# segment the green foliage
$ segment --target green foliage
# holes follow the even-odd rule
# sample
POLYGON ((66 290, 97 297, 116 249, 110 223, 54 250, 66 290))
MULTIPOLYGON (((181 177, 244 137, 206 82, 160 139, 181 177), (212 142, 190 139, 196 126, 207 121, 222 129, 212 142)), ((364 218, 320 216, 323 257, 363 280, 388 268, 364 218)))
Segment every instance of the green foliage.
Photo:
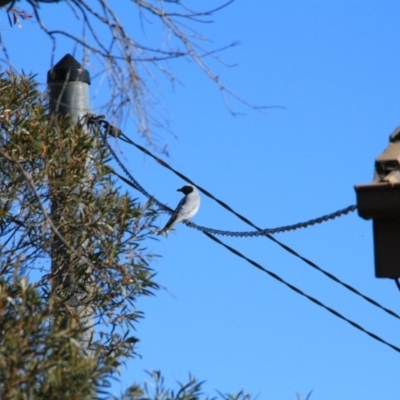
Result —
MULTIPOLYGON (((164 379, 159 371, 153 371, 152 373, 148 373, 151 378, 151 382, 145 383, 142 387, 138 385, 132 385, 125 393, 120 400, 214 400, 218 397, 210 397, 202 392, 202 382, 197 381, 193 376, 189 376, 188 382, 184 384, 178 383, 179 388, 175 391, 167 388, 165 388, 164 379)), ((241 391, 239 393, 234 395, 218 393, 221 400, 251 400, 251 396, 241 391)))
POLYGON ((90 398, 102 387, 107 387, 112 374, 125 358, 134 356, 137 339, 131 335, 134 325, 142 315, 134 306, 138 296, 151 294, 157 288, 153 272, 147 265, 152 256, 141 246, 141 242, 149 236, 156 213, 151 209, 141 206, 137 200, 117 189, 107 166, 107 154, 102 138, 79 127, 72 127, 69 121, 48 115, 46 103, 37 89, 33 78, 3 73, 0 78, 0 270, 2 278, 0 285, 0 395, 1 399, 38 398, 90 398))
POLYGON ((73 338, 79 336, 79 330, 75 328, 61 329, 58 323, 55 308, 51 309, 43 300, 35 287, 27 282, 27 278, 15 278, 10 282, 2 280, 0 284, 0 311, 1 315, 0 356, 1 399, 17 399, 60 398, 60 392, 65 398, 74 399, 80 399, 91 398, 92 391, 96 380, 102 378, 102 374, 97 367, 95 359, 81 357, 73 338), (79 385, 72 385, 71 382, 77 382, 79 385), (50 324, 53 319, 54 323, 50 324))

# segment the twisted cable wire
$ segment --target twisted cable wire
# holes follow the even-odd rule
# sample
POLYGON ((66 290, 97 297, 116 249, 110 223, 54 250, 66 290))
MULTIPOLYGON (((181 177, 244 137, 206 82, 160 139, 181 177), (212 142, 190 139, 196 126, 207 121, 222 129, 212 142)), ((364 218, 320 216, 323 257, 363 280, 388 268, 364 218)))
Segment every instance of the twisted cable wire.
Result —
POLYGON ((195 229, 215 235, 237 237, 253 237, 264 236, 298 229, 303 228, 317 224, 348 214, 349 212, 353 212, 357 207, 353 205, 343 209, 327 215, 314 219, 308 221, 286 226, 268 229, 262 229, 257 231, 239 232, 220 230, 201 226, 191 222, 188 222, 187 225, 195 229))
MULTIPOLYGON (((224 202, 216 198, 206 190, 201 188, 184 175, 168 166, 167 168, 171 170, 183 179, 196 187, 209 197, 215 200, 225 208, 231 211, 241 219, 258 230, 258 233, 262 232, 262 236, 266 237, 294 256, 300 259, 308 265, 320 272, 330 279, 339 284, 356 295, 395 318, 400 319, 400 315, 388 308, 380 304, 376 301, 338 278, 336 276, 320 267, 310 260, 302 256, 293 249, 279 241, 270 234, 275 229, 265 230, 258 227, 246 218, 236 212, 224 202)), ((106 135, 109 134, 115 137, 125 137, 125 142, 130 143, 150 156, 164 166, 169 165, 157 157, 141 146, 136 144, 124 135, 119 129, 114 127, 104 120, 99 116, 94 119, 89 121, 89 126, 98 126, 103 125, 104 129, 104 138, 105 144, 113 157, 129 179, 126 178, 114 171, 113 174, 151 200, 161 209, 170 214, 174 211, 162 203, 144 189, 130 173, 121 161, 109 144, 106 135)), ((210 238, 219 243, 231 251, 235 250, 221 241, 212 235, 215 232, 220 232, 220 231, 199 226, 190 221, 182 221, 188 226, 200 230, 210 238)), ((356 206, 350 206, 346 208, 330 215, 338 213, 342 215, 346 214, 356 208, 356 206)), ((281 228, 275 228, 276 231, 281 228)))

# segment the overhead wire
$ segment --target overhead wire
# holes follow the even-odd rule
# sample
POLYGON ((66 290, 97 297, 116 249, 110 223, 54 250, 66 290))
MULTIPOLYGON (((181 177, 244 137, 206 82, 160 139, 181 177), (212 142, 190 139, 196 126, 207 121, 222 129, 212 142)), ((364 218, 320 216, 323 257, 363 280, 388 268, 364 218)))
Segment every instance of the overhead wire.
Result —
POLYGON ((189 226, 201 231, 220 236, 241 237, 254 237, 267 236, 273 234, 285 232, 307 227, 334 219, 340 216, 345 215, 355 210, 356 206, 352 205, 327 215, 304 222, 294 224, 275 228, 261 229, 262 230, 240 232, 230 231, 215 229, 198 225, 194 223, 189 224, 189 226))
MULTIPOLYGON (((315 304, 323 308, 335 316, 351 325, 353 327, 385 345, 400 353, 400 348, 387 341, 353 321, 343 315, 320 301, 304 292, 300 289, 286 281, 275 273, 266 269, 260 264, 246 256, 234 248, 226 244, 210 233, 203 231, 205 235, 237 256, 243 259, 255 267, 286 286, 290 289, 311 301, 315 304)), ((173 213, 173 210, 157 200, 146 191, 129 172, 119 159, 107 141, 107 138, 105 137, 106 144, 112 155, 117 161, 129 178, 129 180, 117 173, 114 173, 126 183, 137 190, 146 193, 147 197, 162 209, 169 213, 173 213)), ((396 318, 400 318, 396 313, 382 306, 374 300, 363 295, 352 287, 352 291, 359 295, 372 304, 385 311, 396 318)), ((304 258, 284 244, 278 242, 278 244, 282 246, 302 259, 310 261, 304 258)), ((192 223, 188 221, 185 223, 190 226, 192 223)), ((345 287, 350 286, 342 282, 341 282, 345 287)), ((275 241, 275 237, 271 239, 275 241)))
MULTIPOLYGON (((332 280, 341 285, 358 296, 362 298, 366 301, 397 319, 400 319, 400 317, 397 313, 386 307, 380 304, 376 301, 368 296, 362 293, 350 285, 340 280, 335 276, 319 267, 311 261, 302 256, 288 246, 287 246, 282 243, 277 241, 280 246, 284 247, 287 251, 296 256, 308 264, 316 265, 314 267, 332 280)), ((135 189, 140 191, 141 185, 135 180, 134 184, 127 179, 121 175, 114 171, 113 170, 113 174, 126 183, 135 189)), ((162 203, 152 196, 149 197, 149 199, 162 209, 172 215, 173 210, 162 203)), ((216 238, 210 232, 203 231, 204 234, 221 244, 224 244, 220 240, 216 238)), ((194 225, 191 221, 184 221, 186 225, 190 226, 194 225)), ((271 239, 275 242, 275 237, 271 239)), ((128 170, 129 177, 131 175, 128 170)))
MULTIPOLYGON (((286 281, 277 274, 264 268, 262 265, 251 259, 240 252, 236 249, 228 245, 213 235, 207 232, 202 232, 212 240, 221 245, 229 251, 239 257, 243 259, 261 271, 269 275, 269 276, 283 284, 290 289, 300 295, 306 298, 315 304, 321 307, 340 319, 346 322, 358 330, 366 334, 372 338, 391 348, 400 354, 400 348, 396 346, 370 331, 364 328, 360 325, 332 308, 326 305, 314 297, 307 294, 300 289, 286 281)), ((129 182, 129 180, 118 174, 115 174, 125 182, 137 190, 136 186, 129 182)), ((173 210, 163 204, 163 209, 171 214, 173 210)), ((158 200, 153 198, 152 199, 158 203, 158 200)), ((379 308, 383 307, 377 303, 379 308)), ((391 314, 391 310, 386 310, 390 312, 391 314)))
MULTIPOLYGON (((208 197, 215 201, 224 208, 233 214, 241 220, 258 231, 272 234, 306 227, 327 221, 356 210, 357 206, 353 205, 349 206, 343 209, 327 215, 304 222, 272 229, 262 229, 256 225, 243 215, 237 212, 225 202, 219 199, 201 186, 194 183, 191 179, 175 169, 163 160, 153 154, 147 149, 133 141, 120 130, 114 127, 104 120, 101 121, 110 135, 119 138, 125 142, 135 147, 145 154, 149 156, 159 163, 159 164, 190 184, 194 185, 199 190, 208 197)), ((196 226, 197 229, 205 231, 206 230, 212 230, 208 228, 196 226)), ((252 233, 255 237, 254 232, 249 233, 245 232, 243 236, 250 236, 252 233)), ((217 230, 213 230, 219 234, 228 231, 217 230)))
MULTIPOLYGON (((205 189, 197 185, 189 178, 177 171, 143 147, 137 144, 131 140, 118 129, 114 127, 108 129, 107 133, 111 134, 112 136, 121 138, 125 142, 134 146, 153 158, 163 166, 173 172, 187 182, 195 186, 203 193, 218 203, 223 207, 235 215, 243 221, 256 229, 256 231, 248 231, 242 232, 221 230, 202 226, 193 223, 187 224, 191 227, 195 229, 217 235, 236 237, 252 237, 267 236, 271 234, 280 233, 308 227, 317 224, 328 221, 347 214, 356 210, 356 206, 352 205, 332 213, 313 219, 303 222, 275 228, 263 229, 258 227, 245 217, 238 213, 223 201, 217 198, 205 189)), ((107 143, 109 149, 114 158, 126 175, 129 175, 132 181, 136 181, 136 185, 138 185, 139 191, 147 197, 152 197, 143 187, 142 188, 128 171, 114 151, 110 147, 107 143)), ((160 203, 161 209, 163 207, 160 203)))
POLYGON ((311 301, 315 304, 323 308, 335 316, 350 324, 352 326, 358 330, 366 334, 372 338, 388 346, 397 352, 400 352, 400 348, 394 345, 383 339, 377 335, 367 330, 357 323, 344 316, 335 310, 328 306, 323 303, 317 299, 307 294, 295 286, 289 283, 275 273, 266 269, 260 264, 244 255, 240 252, 232 247, 226 244, 219 239, 212 235, 204 232, 209 238, 215 241, 237 256, 245 260, 252 265, 258 269, 266 273, 271 277, 283 284, 290 289, 311 301))
MULTIPOLYGON (((182 179, 198 188, 203 193, 212 199, 246 223, 260 232, 264 232, 263 235, 294 256, 298 258, 333 281, 369 303, 395 318, 400 320, 400 315, 388 308, 380 304, 375 300, 364 294, 355 288, 319 266, 272 236, 270 231, 274 231, 274 229, 268 230, 263 230, 257 226, 248 219, 234 210, 227 204, 213 195, 205 189, 193 182, 192 180, 170 166, 164 161, 154 155, 148 150, 129 139, 122 131, 105 121, 102 116, 90 116, 89 125, 102 125, 104 129, 104 133, 121 139, 125 142, 134 146, 154 159, 163 166, 170 170, 182 179)), ((125 178, 113 170, 113 174, 123 181, 137 190, 150 199, 161 209, 170 214, 174 211, 165 205, 147 192, 137 181, 127 169, 109 144, 106 137, 104 137, 105 143, 113 157, 129 179, 125 178)), ((200 230, 208 236, 213 234, 215 230, 199 226, 190 221, 185 221, 187 226, 200 230)), ((357 206, 351 206, 339 211, 344 214, 353 210, 357 206)), ((275 228, 276 231, 281 228, 275 228)))

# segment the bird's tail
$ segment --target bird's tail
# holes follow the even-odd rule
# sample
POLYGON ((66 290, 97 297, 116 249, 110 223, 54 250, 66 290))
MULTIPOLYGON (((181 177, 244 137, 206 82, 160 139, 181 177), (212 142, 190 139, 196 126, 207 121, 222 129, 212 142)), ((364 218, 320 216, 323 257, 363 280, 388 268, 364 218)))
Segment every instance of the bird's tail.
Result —
POLYGON ((175 224, 173 221, 171 224, 171 220, 169 221, 168 221, 166 225, 165 225, 163 229, 158 232, 158 235, 166 235, 167 233, 175 224))
POLYGON ((157 235, 161 235, 161 236, 165 235, 166 236, 168 232, 169 232, 173 225, 169 225, 167 224, 164 228, 159 231, 158 231, 157 235))

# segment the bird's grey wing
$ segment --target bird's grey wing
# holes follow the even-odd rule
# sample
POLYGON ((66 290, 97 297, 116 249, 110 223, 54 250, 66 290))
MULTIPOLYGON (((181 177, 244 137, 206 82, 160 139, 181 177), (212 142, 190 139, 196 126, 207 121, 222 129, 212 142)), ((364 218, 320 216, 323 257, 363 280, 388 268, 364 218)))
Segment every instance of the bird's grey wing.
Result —
POLYGON ((199 207, 199 199, 193 198, 189 199, 185 199, 187 200, 182 204, 181 205, 179 212, 180 216, 181 216, 181 220, 189 219, 190 218, 195 214, 199 207))
POLYGON ((167 227, 174 223, 180 213, 182 208, 184 207, 185 199, 186 198, 182 198, 181 200, 168 221, 165 227, 167 227))

